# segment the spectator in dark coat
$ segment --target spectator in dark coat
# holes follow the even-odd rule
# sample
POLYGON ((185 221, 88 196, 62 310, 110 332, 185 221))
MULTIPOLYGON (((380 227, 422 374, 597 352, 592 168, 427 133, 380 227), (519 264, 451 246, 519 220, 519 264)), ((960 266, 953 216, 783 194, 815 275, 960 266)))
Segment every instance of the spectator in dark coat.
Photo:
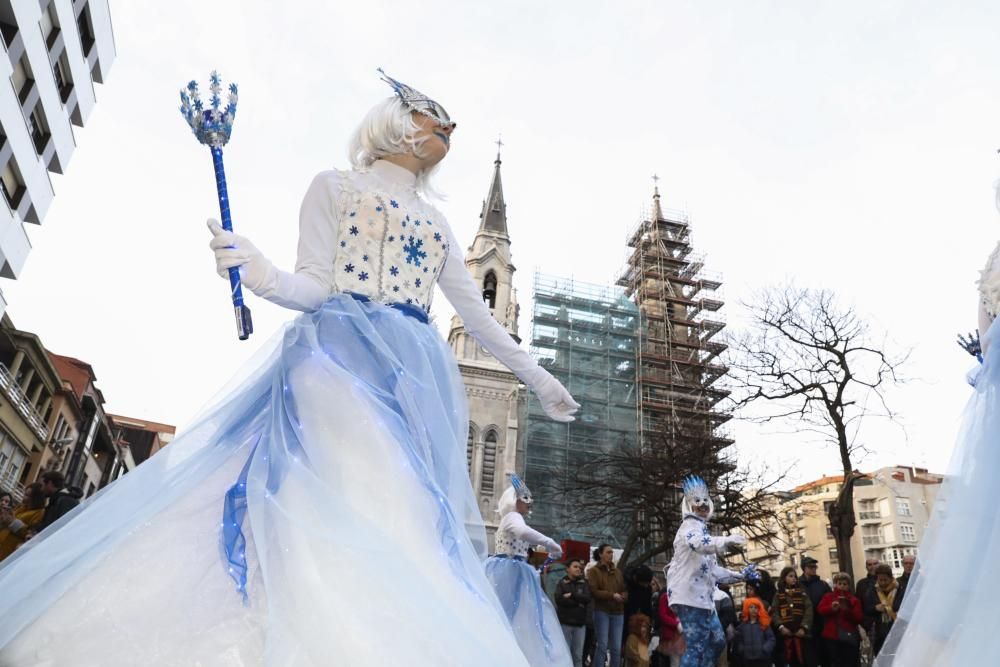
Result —
POLYGON ((893 610, 898 612, 900 608, 913 570, 916 562, 916 556, 910 555, 905 555, 902 560, 902 565, 904 572, 897 580, 898 588, 893 604, 893 610))
POLYGON ((757 599, 751 599, 747 607, 747 619, 737 627, 734 645, 735 653, 742 661, 743 667, 771 667, 775 643, 775 637, 770 628, 761 624, 760 615, 763 610, 757 599))
MULTIPOLYGON (((804 556, 801 561, 803 573, 800 579, 800 585, 809 598, 814 610, 818 609, 820 602, 826 594, 831 592, 830 586, 818 576, 818 561, 812 557, 804 556)), ((814 626, 812 630, 810 640, 813 646, 813 653, 816 657, 817 664, 821 667, 830 667, 830 658, 825 640, 822 635, 824 623, 823 615, 814 614, 814 626)))
POLYGON ((629 618, 636 613, 641 613, 651 618, 654 616, 652 600, 653 594, 652 586, 653 576, 652 570, 647 565, 637 565, 628 569, 625 574, 625 578, 628 595, 625 606, 625 623, 628 627, 629 618))
POLYGON ((83 495, 82 490, 71 486, 67 487, 64 476, 59 471, 47 471, 41 475, 42 491, 48 499, 43 520, 39 530, 45 529, 77 506, 83 495))
POLYGON ((893 577, 891 567, 886 564, 879 564, 876 568, 876 585, 868 590, 868 597, 864 604, 866 613, 870 614, 874 619, 872 638, 872 646, 876 657, 880 651, 896 618, 896 613, 893 608, 894 599, 898 592, 898 584, 893 577))
POLYGON ((555 594, 558 617, 573 659, 574 667, 583 667, 583 652, 588 610, 592 600, 590 588, 583 574, 584 565, 582 561, 574 560, 566 566, 566 576, 557 583, 555 594))
POLYGON ((865 628, 867 633, 871 634, 874 621, 874 617, 870 611, 867 604, 869 591, 874 588, 876 579, 875 574, 875 569, 881 562, 876 558, 867 558, 865 562, 868 575, 857 582, 855 594, 858 599, 862 602, 864 614, 864 619, 861 626, 865 628))

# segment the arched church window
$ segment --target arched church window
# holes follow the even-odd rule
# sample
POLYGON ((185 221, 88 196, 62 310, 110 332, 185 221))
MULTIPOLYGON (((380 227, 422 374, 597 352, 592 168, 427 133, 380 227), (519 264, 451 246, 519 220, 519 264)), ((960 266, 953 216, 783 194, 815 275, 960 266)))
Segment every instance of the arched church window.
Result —
POLYGON ((489 271, 484 278, 483 287, 483 298, 490 309, 495 308, 497 287, 497 281, 495 273, 493 271, 489 271))
POLYGON ((494 490, 495 475, 497 452, 497 432, 491 429, 486 435, 484 441, 481 481, 480 487, 484 493, 488 493, 492 494, 494 490))
POLYGON ((470 423, 469 427, 467 445, 467 467, 470 473, 472 469, 472 462, 474 449, 475 435, 475 427, 470 423))

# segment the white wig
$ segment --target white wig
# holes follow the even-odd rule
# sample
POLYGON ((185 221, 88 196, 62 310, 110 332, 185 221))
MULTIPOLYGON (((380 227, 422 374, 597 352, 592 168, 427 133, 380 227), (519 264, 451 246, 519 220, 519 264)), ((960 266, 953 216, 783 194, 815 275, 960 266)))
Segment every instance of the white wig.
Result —
MULTIPOLYGON (((373 106, 356 129, 351 138, 348 151, 351 165, 356 169, 363 169, 371 166, 376 160, 387 156, 410 153, 420 156, 424 145, 431 137, 416 138, 420 128, 412 118, 412 110, 397 96, 392 96, 373 106)), ((424 170, 417 174, 417 189, 425 195, 442 198, 430 184, 430 178, 437 169, 437 164, 430 169, 424 170)))
POLYGON ((500 518, 502 518, 511 512, 516 511, 517 495, 516 491, 513 486, 509 486, 501 496, 498 502, 497 512, 500 518))

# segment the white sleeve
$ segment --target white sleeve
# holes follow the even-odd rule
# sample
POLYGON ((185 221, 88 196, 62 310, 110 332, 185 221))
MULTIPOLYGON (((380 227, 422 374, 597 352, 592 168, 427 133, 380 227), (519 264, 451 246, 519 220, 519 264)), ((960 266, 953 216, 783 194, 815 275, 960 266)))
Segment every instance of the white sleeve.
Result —
POLYGON ((745 579, 741 573, 729 570, 721 566, 717 565, 713 569, 713 576, 717 583, 728 584, 741 582, 745 579))
POLYGON ((290 309, 308 311, 316 310, 328 299, 333 290, 333 271, 338 239, 338 221, 336 212, 337 172, 327 171, 315 176, 307 191, 300 208, 298 252, 295 272, 291 273, 275 269, 269 274, 265 284, 253 292, 258 296, 290 309))
POLYGON ((518 512, 512 512, 504 517, 505 527, 514 537, 534 545, 545 546, 550 552, 561 551, 561 547, 553 540, 547 536, 533 529, 527 525, 522 515, 518 512))
POLYGON ((449 248, 447 257, 437 283, 462 320, 466 330, 497 359, 503 363, 522 381, 529 386, 534 386, 548 374, 529 354, 516 343, 510 335, 492 316, 483 299, 482 294, 466 267, 463 254, 457 241, 449 226, 447 230, 449 248))

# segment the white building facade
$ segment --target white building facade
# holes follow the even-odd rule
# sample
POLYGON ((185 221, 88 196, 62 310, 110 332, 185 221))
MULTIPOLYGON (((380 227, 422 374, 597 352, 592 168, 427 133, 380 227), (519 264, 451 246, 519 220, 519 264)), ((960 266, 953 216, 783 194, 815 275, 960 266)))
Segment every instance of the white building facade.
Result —
MULTIPOLYGON (((73 126, 82 127, 96 103, 94 83, 102 83, 115 57, 115 49, 108 0, 0 0, 0 32, 6 56, 0 59, 0 71, 9 83, 0 87, 0 190, 4 196, 0 208, 0 276, 14 280, 20 275, 31 247, 24 223, 40 224, 55 196, 48 171, 62 174, 76 145, 73 126)), ((0 314, 5 310, 6 303, 0 294, 0 314)))

